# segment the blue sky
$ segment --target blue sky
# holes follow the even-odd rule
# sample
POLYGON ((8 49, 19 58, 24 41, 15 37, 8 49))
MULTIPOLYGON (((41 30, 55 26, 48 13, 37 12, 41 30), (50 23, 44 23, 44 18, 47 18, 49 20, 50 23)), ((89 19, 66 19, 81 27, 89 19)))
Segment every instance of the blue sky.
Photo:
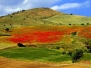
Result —
POLYGON ((91 0, 0 0, 0 16, 9 14, 17 11, 30 9, 34 8, 43 7, 48 7, 54 10, 55 10, 66 13, 70 14, 71 13, 78 15, 87 16, 91 17, 91 0))

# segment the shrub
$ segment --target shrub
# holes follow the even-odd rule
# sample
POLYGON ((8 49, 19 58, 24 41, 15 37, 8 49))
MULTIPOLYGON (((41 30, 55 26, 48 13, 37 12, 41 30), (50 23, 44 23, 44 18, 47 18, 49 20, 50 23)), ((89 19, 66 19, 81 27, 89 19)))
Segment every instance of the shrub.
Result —
POLYGON ((89 23, 86 24, 89 25, 89 23))
POLYGON ((59 50, 60 48, 60 46, 58 46, 55 48, 59 50))
POLYGON ((69 25, 71 25, 70 23, 69 25))
POLYGON ((61 53, 63 54, 63 55, 67 53, 65 51, 61 53))
POLYGON ((12 18, 14 16, 9 16, 12 18))
POLYGON ((25 10, 22 10, 23 13, 25 10))
POLYGON ((69 56, 72 56, 72 52, 71 51, 67 53, 69 56))
POLYGON ((23 20, 26 20, 26 18, 23 18, 23 20))
POLYGON ((88 50, 89 53, 91 53, 91 39, 87 39, 87 41, 85 41, 86 46, 85 46, 88 50))
POLYGON ((74 15, 72 13, 69 15, 74 15))
POLYGON ((4 30, 8 31, 11 29, 7 28, 4 30))
POLYGON ((85 25, 83 23, 80 25, 85 25))
POLYGON ((72 32, 71 34, 72 36, 77 35, 77 32, 72 32))
POLYGON ((73 53, 72 58, 72 62, 74 63, 75 62, 83 56, 83 51, 81 50, 77 50, 73 53))
POLYGON ((27 47, 21 43, 16 44, 20 47, 27 47))
POLYGON ((86 52, 91 53, 91 45, 88 45, 86 46, 88 50, 88 51, 86 52))

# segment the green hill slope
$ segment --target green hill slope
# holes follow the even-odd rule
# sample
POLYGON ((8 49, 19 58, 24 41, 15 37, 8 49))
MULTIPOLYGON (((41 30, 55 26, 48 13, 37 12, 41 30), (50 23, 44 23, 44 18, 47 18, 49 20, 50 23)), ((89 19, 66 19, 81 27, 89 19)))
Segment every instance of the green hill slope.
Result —
POLYGON ((33 8, 35 9, 25 10, 24 10, 12 13, 13 14, 9 14, 5 16, 1 16, 0 19, 0 27, 3 28, 4 26, 4 28, 8 27, 12 27, 25 26, 29 26, 44 25, 57 25, 66 24, 64 25, 73 24, 83 24, 81 23, 85 24, 90 23, 91 25, 91 18, 90 17, 80 16, 74 15, 66 14, 59 12, 56 11, 49 8, 33 8))
POLYGON ((64 25, 73 24, 87 24, 87 23, 91 24, 91 18, 90 17, 80 16, 76 15, 72 15, 68 14, 70 15, 66 14, 59 14, 61 15, 57 15, 53 17, 46 19, 46 20, 51 22, 55 24, 66 24, 64 25))
POLYGON ((45 21, 42 19, 44 19, 55 16, 55 15, 62 14, 62 13, 52 10, 48 8, 36 8, 34 9, 28 10, 24 10, 16 12, 15 13, 9 14, 6 16, 4 16, 0 17, 0 26, 10 26, 12 24, 14 26, 19 25, 17 26, 22 25, 37 25, 44 24, 45 21))

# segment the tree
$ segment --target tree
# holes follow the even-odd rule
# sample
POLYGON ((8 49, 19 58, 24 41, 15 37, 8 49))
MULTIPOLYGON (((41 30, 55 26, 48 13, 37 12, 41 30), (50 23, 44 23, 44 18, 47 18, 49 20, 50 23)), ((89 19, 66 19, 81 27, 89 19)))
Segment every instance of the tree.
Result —
POLYGON ((83 56, 83 51, 81 50, 76 50, 72 55, 72 62, 74 63, 75 62, 83 56))

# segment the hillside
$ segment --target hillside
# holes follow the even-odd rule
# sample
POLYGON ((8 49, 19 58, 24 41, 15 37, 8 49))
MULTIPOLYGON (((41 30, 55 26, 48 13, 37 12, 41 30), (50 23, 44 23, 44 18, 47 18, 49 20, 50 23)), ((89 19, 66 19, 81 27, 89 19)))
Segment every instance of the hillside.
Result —
POLYGON ((56 15, 62 14, 62 13, 52 10, 48 8, 36 8, 34 9, 28 10, 24 10, 12 13, 13 14, 7 14, 9 15, 0 17, 0 25, 3 26, 10 26, 11 23, 13 26, 19 25, 17 26, 21 25, 25 25, 23 26, 30 25, 36 25, 45 24, 43 23, 47 21, 42 20, 44 19, 55 16, 56 15))
POLYGON ((58 12, 49 8, 33 8, 35 9, 25 10, 24 10, 12 13, 13 14, 9 14, 5 16, 1 16, 0 19, 0 27, 4 28, 7 27, 13 27, 22 26, 20 25, 25 26, 31 26, 34 25, 32 26, 39 25, 57 25, 66 24, 64 25, 73 24, 82 24, 83 23, 84 24, 91 23, 91 18, 83 16, 74 15, 61 13, 62 12, 58 12))
POLYGON ((53 17, 46 19, 48 21, 52 22, 52 23, 60 25, 61 24, 67 25, 71 24, 74 25, 72 24, 79 25, 83 24, 86 25, 87 23, 91 24, 91 18, 90 17, 80 16, 76 15, 64 14, 59 14, 61 15, 57 15, 53 17))

